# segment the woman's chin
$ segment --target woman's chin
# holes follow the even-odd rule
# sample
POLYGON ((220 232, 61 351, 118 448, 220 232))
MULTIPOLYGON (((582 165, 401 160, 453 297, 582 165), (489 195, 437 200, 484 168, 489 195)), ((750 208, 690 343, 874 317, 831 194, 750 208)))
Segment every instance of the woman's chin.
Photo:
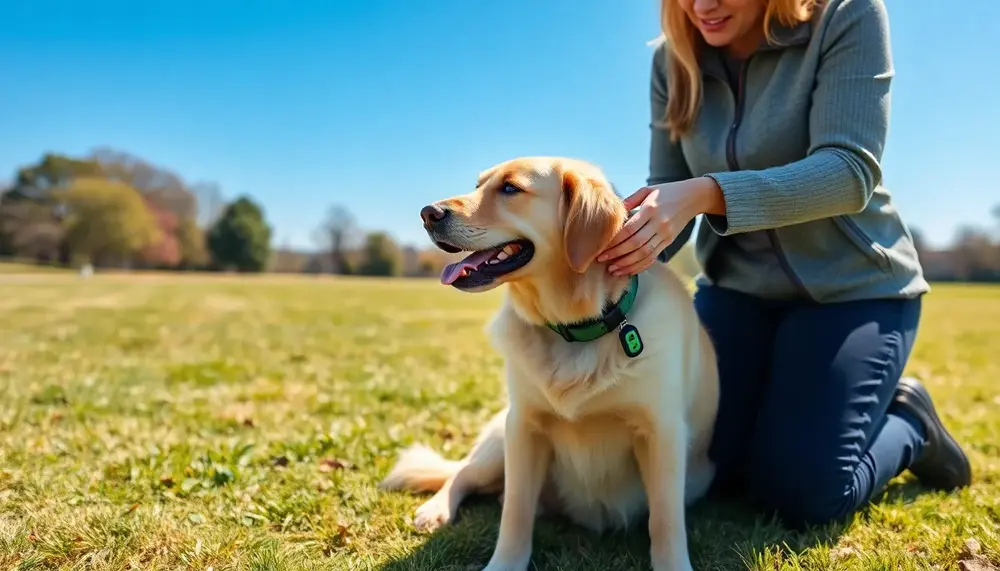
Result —
POLYGON ((701 34, 705 42, 712 47, 720 48, 730 44, 733 40, 732 34, 721 32, 708 32, 702 31, 701 34))

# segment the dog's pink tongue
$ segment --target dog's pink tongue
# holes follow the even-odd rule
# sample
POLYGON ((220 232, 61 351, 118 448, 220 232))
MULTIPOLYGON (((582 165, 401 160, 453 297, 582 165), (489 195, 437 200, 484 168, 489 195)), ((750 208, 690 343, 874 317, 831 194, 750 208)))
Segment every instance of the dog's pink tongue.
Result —
POLYGON ((487 251, 476 252, 468 256, 459 262, 446 266, 443 270, 441 276, 441 283, 447 285, 453 284, 461 275, 465 269, 474 270, 489 259, 493 254, 495 250, 485 250, 487 251))

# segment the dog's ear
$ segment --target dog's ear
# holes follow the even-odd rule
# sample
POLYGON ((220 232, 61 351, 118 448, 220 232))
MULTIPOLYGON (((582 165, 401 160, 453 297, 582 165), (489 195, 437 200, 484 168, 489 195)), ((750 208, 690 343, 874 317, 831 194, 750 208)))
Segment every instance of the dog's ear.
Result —
POLYGON ((608 245, 624 222, 626 213, 623 205, 608 188, 603 188, 603 184, 572 170, 567 170, 562 177, 564 234, 563 241, 566 260, 570 268, 577 273, 584 273, 598 256, 608 245))

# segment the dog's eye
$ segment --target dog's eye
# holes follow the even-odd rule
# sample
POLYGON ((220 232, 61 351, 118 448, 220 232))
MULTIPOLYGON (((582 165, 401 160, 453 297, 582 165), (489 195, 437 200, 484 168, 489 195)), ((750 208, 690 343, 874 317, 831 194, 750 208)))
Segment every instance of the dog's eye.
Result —
POLYGON ((520 188, 509 182, 505 182, 501 188, 500 193, 510 195, 516 194, 522 192, 520 188))

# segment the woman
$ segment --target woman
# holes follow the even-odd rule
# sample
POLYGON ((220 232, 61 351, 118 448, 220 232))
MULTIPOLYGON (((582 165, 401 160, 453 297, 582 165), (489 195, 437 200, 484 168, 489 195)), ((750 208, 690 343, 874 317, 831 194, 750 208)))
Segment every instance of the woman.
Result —
POLYGON ((928 291, 910 234, 881 183, 880 159, 886 137, 892 69, 886 10, 881 0, 827 0, 823 5, 801 0, 662 0, 662 26, 667 39, 657 47, 652 65, 650 174, 646 186, 626 199, 627 209, 639 208, 601 257, 613 274, 633 274, 673 254, 689 237, 695 216, 703 214, 695 249, 703 271, 697 280, 696 307, 717 348, 722 389, 712 453, 718 468, 716 490, 746 489, 751 497, 793 525, 825 523, 852 514, 906 468, 927 485, 948 490, 971 483, 969 460, 939 421, 928 392, 913 378, 900 378, 917 333, 922 295, 928 291))

